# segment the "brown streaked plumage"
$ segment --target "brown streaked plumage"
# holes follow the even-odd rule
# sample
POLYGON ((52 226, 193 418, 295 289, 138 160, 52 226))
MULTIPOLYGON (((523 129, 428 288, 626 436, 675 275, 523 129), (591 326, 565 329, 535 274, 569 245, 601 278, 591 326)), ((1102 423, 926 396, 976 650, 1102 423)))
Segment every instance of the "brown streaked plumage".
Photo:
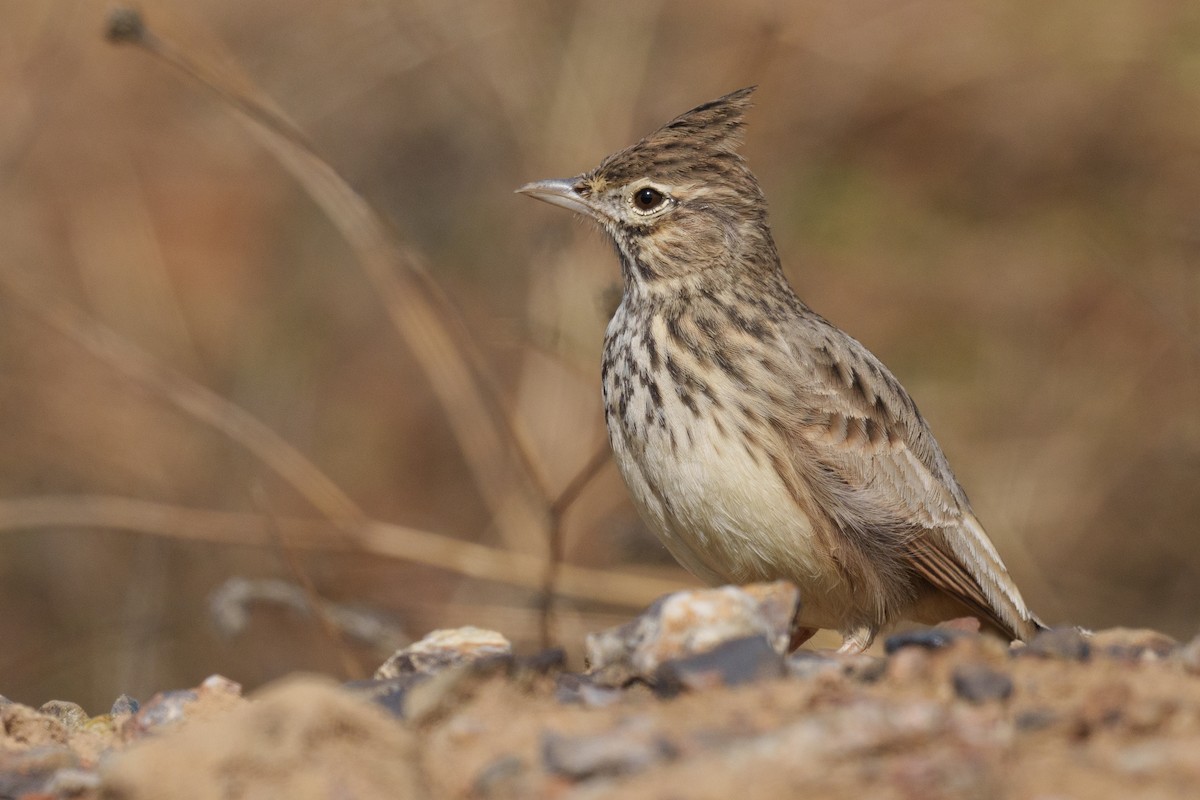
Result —
POLYGON ((752 87, 699 106, 576 178, 531 183, 518 190, 597 220, 616 245, 624 282, 624 297, 607 329, 602 365, 606 421, 616 461, 646 522, 685 568, 712 583, 788 579, 800 586, 803 606, 799 626, 840 630, 850 651, 865 649, 882 627, 902 618, 932 623, 968 612, 1007 637, 1025 640, 1042 625, 1028 609, 915 404, 891 372, 865 347, 815 313, 796 296, 784 278, 767 220, 766 203, 757 181, 738 151, 752 87))

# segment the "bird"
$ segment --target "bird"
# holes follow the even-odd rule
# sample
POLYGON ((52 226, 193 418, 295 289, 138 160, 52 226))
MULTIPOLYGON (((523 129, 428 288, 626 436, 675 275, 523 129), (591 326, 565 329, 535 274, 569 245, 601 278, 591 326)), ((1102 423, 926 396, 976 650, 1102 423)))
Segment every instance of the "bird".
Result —
POLYGON ((968 615, 1007 639, 1026 641, 1045 626, 1026 604, 913 399, 889 369, 865 346, 809 308, 788 285, 770 228, 764 191, 740 151, 753 85, 695 107, 576 177, 530 182, 515 191, 570 210, 599 224, 615 247, 622 278, 622 298, 605 331, 601 380, 606 427, 614 459, 642 518, 680 565, 711 585, 787 580, 799 587, 801 601, 792 636, 796 646, 823 628, 842 634, 841 652, 862 653, 882 630, 902 620, 931 624, 968 615))

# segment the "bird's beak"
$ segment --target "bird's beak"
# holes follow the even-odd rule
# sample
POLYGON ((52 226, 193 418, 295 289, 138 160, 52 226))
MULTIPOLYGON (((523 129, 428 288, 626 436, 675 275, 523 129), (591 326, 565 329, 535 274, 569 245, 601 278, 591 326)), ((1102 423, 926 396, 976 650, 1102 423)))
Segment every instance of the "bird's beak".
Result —
POLYGON ((577 213, 592 217, 596 217, 596 211, 586 198, 580 195, 575 188, 579 181, 578 177, 567 179, 554 179, 531 182, 516 190, 516 193, 525 194, 546 202, 566 208, 577 213))

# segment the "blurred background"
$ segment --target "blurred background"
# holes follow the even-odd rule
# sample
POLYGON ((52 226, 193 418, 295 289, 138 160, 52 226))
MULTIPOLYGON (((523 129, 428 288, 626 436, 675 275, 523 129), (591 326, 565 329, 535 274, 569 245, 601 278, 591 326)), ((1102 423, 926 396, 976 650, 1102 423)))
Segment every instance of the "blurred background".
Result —
POLYGON ((1179 638, 1195 635, 1200 608, 1200 6, 1185 1, 144 0, 139 6, 152 27, 246 87, 254 86, 381 212, 455 312, 438 305, 434 325, 472 343, 493 399, 482 415, 438 389, 413 311, 383 293, 324 211, 215 94, 136 48, 106 45, 106 2, 43 0, 0 6, 0 695, 36 705, 54 697, 82 702, 94 714, 124 691, 143 698, 218 672, 251 686, 295 669, 349 675, 379 663, 382 646, 340 642, 309 615, 281 603, 229 601, 228 579, 312 583, 310 595, 363 613, 398 639, 475 623, 507 634, 526 652, 538 645, 537 579, 556 522, 566 563, 591 569, 593 588, 559 600, 554 636, 577 664, 584 634, 624 619, 645 601, 639 580, 689 582, 636 518, 611 462, 583 489, 550 506, 606 445, 599 405, 599 356, 619 274, 609 247, 595 231, 511 190, 530 179, 574 175, 692 106, 753 82, 759 85, 744 151, 764 186, 781 255, 799 295, 865 343, 902 379, 933 428, 1030 604, 1050 622, 1157 627, 1179 638), (454 541, 514 556, 495 567, 457 568, 454 541), (250 613, 241 632, 222 630, 210 609, 214 593, 250 613), (385 523, 373 548, 353 534, 364 519, 385 523), (307 460, 307 472, 282 474, 271 454, 307 460), (246 417, 279 436, 256 451, 246 417), (303 546, 286 544, 296 520, 310 520, 303 546))

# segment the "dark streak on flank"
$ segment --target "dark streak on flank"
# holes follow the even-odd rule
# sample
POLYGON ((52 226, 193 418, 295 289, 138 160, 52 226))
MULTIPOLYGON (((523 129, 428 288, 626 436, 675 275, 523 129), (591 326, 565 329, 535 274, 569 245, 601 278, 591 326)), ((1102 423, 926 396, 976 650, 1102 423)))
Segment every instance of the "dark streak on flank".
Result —
POLYGON ((654 408, 658 409, 662 409, 662 399, 660 391, 656 381, 650 379, 646 385, 650 395, 652 403, 654 408))
POLYGON ((642 337, 642 344, 647 353, 650 369, 656 372, 660 367, 660 359, 657 344, 652 334, 650 325, 646 325, 642 337))
POLYGON ((731 358, 727 348, 723 347, 719 347, 715 353, 715 360, 717 364, 731 379, 740 384, 744 385, 747 383, 745 375, 739 367, 734 362, 731 358))
POLYGON ((761 441, 748 426, 742 426, 739 430, 742 438, 744 449, 755 465, 759 465, 759 452, 763 450, 761 441))

